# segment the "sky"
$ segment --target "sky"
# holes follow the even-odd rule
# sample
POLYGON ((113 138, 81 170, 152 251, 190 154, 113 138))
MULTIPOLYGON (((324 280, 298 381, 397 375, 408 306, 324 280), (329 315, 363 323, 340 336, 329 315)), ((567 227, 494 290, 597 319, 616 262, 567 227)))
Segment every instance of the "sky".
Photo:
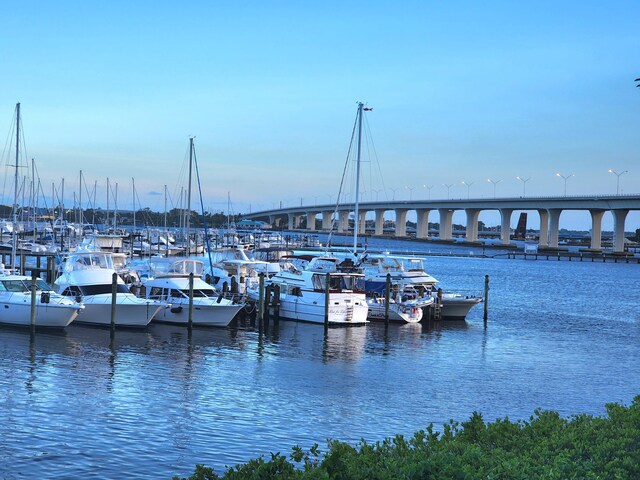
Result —
MULTIPOLYGON (((358 100, 373 108, 367 115, 369 177, 364 179, 364 200, 381 199, 493 197, 512 195, 564 195, 565 175, 567 195, 616 193, 618 178, 620 193, 640 193, 640 92, 633 79, 640 77, 640 1, 560 1, 520 2, 350 1, 298 2, 276 1, 108 1, 27 1, 3 3, 0 36, 0 135, 6 136, 2 158, 5 177, 14 161, 9 146, 16 103, 20 101, 24 139, 21 164, 33 158, 46 193, 65 185, 65 206, 78 197, 80 170, 85 180, 84 207, 96 184, 96 204, 106 207, 106 181, 118 186, 118 208, 132 209, 134 180, 138 206, 163 210, 165 184, 174 207, 185 184, 189 138, 193 136, 205 209, 237 213, 297 205, 335 202, 349 145, 358 100)), ((589 229, 589 213, 566 213, 560 227, 589 229)), ((632 212, 626 230, 640 228, 640 216, 632 212)), ((498 223, 495 211, 481 214, 480 220, 498 223)), ((3 197, 8 195, 10 180, 4 179, 3 197)), ((607 213, 604 228, 612 226, 607 213)))

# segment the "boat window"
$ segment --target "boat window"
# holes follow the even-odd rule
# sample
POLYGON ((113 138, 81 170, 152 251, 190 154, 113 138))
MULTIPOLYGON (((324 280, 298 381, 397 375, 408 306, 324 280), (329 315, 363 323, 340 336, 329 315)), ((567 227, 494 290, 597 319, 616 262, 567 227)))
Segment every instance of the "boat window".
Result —
MULTIPOLYGON (((105 294, 112 294, 112 284, 102 284, 98 285, 87 285, 79 287, 81 292, 83 296, 105 294)), ((121 284, 117 284, 116 289, 116 293, 131 293, 127 286, 121 284)))
POLYGON ((49 284, 42 279, 38 278, 36 281, 36 286, 38 291, 52 291, 53 289, 49 284))
POLYGON ((341 283, 342 289, 346 290, 357 291, 365 291, 365 281, 363 276, 344 276, 341 283))
POLYGON ((149 298, 153 299, 157 299, 162 298, 163 294, 163 289, 160 287, 152 287, 149 293, 149 298))
MULTIPOLYGON (((211 297, 215 295, 215 291, 212 289, 193 289, 193 298, 200 298, 211 297)), ((185 298, 189 298, 189 289, 184 290, 179 290, 180 294, 178 294, 176 290, 172 291, 172 292, 176 298, 184 297, 185 298)))
POLYGON ((22 292, 29 291, 29 289, 22 280, 4 280, 2 282, 6 290, 10 292, 22 292))
POLYGON ((80 289, 76 286, 71 286, 66 288, 65 288, 63 292, 62 293, 63 296, 74 297, 74 298, 80 295, 81 295, 80 289))
POLYGON ((295 286, 291 286, 289 292, 290 295, 295 296, 302 296, 302 292, 300 287, 295 286))
POLYGON ((326 280, 324 275, 313 275, 312 277, 312 281, 313 287, 315 291, 324 291, 325 289, 325 284, 326 280))

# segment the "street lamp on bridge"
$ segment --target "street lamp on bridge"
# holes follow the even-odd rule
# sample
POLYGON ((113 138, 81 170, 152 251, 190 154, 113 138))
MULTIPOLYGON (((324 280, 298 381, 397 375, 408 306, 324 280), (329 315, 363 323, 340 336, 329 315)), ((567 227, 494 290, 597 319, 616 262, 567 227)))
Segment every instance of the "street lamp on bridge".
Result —
POLYGON ((395 194, 398 189, 399 188, 389 188, 393 193, 392 200, 395 200, 395 194))
POLYGON ((493 197, 495 200, 496 196, 496 185, 501 182, 501 178, 500 180, 496 180, 488 179, 487 181, 493 184, 493 197))
POLYGON ((530 177, 526 178, 526 179, 519 176, 517 176, 516 179, 522 181, 523 183, 523 197, 526 197, 526 182, 530 180, 530 177))
POLYGON ((564 182, 564 195, 566 198, 567 192, 567 182, 568 178, 570 178, 575 175, 574 174, 566 175, 566 176, 559 173, 556 173, 556 176, 563 178, 564 182))
POLYGON ((433 187, 433 185, 426 185, 426 184, 422 187, 428 189, 428 199, 431 200, 431 190, 433 187))
POLYGON ((618 173, 612 169, 609 169, 608 172, 613 174, 616 175, 617 179, 616 186, 616 195, 619 195, 619 190, 620 176, 626 173, 630 173, 626 170, 622 171, 623 172, 618 173))
POLYGON ((468 193, 468 200, 470 197, 470 188, 474 183, 475 182, 470 182, 462 181, 461 183, 464 185, 466 185, 468 193))
POLYGON ((454 185, 452 184, 443 184, 447 189, 447 199, 450 199, 450 188, 454 185))
POLYGON ((415 188, 414 186, 406 186, 405 188, 409 190, 410 194, 410 196, 409 200, 412 200, 412 193, 415 188))

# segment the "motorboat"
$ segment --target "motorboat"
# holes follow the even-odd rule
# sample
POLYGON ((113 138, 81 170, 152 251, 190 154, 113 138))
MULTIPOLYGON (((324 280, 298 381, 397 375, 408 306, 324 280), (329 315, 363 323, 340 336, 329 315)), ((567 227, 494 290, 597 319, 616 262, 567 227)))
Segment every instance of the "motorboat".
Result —
MULTIPOLYGON (((265 282, 265 286, 279 287, 279 316, 286 319, 323 324, 327 315, 329 325, 363 325, 367 323, 368 306, 364 289, 364 275, 357 273, 346 273, 338 270, 338 258, 325 256, 304 258, 292 256, 282 258, 280 271, 265 282)), ((258 300, 259 286, 253 284, 247 287, 247 293, 252 300, 258 300)))
MULTIPOLYGON (((4 265, 0 264, 0 323, 15 326, 31 326, 32 277, 23 275, 18 275, 11 271, 4 268, 4 265)), ((55 293, 51 286, 39 277, 36 281, 35 310, 35 327, 53 327, 62 328, 68 326, 84 308, 82 304, 78 303, 73 300, 55 293)))
POLYGON ((470 310, 476 305, 483 301, 482 295, 476 292, 454 292, 444 291, 438 287, 438 280, 426 272, 424 266, 424 258, 412 256, 395 255, 387 253, 366 253, 358 261, 358 265, 362 270, 365 276, 365 286, 367 293, 371 296, 383 296, 385 292, 387 275, 389 275, 391 286, 396 294, 398 290, 410 289, 419 298, 433 298, 440 309, 440 317, 444 319, 455 320, 465 319, 470 310))
MULTIPOLYGON (((76 299, 84 304, 85 311, 77 323, 84 323, 107 326, 111 324, 113 296, 113 280, 115 271, 112 253, 100 251, 77 251, 67 254, 60 266, 60 275, 55 282, 56 290, 62 295, 68 298, 76 299)), ((125 327, 145 327, 152 319, 159 312, 168 307, 166 302, 140 298, 133 294, 120 276, 116 275, 116 284, 115 325, 125 327)))
POLYGON ((430 307, 437 301, 433 296, 419 296, 418 292, 412 288, 404 288, 402 292, 397 292, 395 296, 389 296, 389 306, 387 310, 385 296, 375 294, 367 297, 367 301, 369 308, 368 316, 369 320, 378 321, 385 321, 388 312, 388 322, 411 323, 417 323, 421 321, 423 317, 425 308, 430 307))
POLYGON ((187 325, 189 320, 190 288, 190 278, 193 273, 192 322, 193 326, 210 326, 223 327, 227 326, 245 305, 224 297, 202 279, 204 265, 202 261, 193 259, 177 259, 151 258, 148 263, 149 267, 148 274, 142 281, 147 299, 170 303, 171 307, 160 312, 154 318, 154 322, 162 322, 182 324, 187 325))

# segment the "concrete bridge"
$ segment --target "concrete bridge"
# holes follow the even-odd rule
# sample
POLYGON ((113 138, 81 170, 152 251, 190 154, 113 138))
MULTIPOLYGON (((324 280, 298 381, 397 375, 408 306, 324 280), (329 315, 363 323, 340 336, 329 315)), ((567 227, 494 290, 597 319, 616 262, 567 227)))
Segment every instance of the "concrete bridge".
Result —
MULTIPOLYGON (((406 220, 408 211, 415 211, 417 218, 416 238, 427 238, 430 212, 438 212, 440 225, 438 235, 441 240, 453 240, 453 215, 455 211, 464 210, 466 214, 466 240, 470 242, 478 242, 478 220, 481 212, 487 210, 498 210, 501 216, 501 242, 506 245, 510 243, 510 232, 511 218, 514 211, 536 211, 540 218, 539 247, 544 248, 557 248, 561 213, 566 210, 589 211, 592 222, 592 234, 590 248, 595 251, 601 250, 602 238, 602 220, 605 212, 611 211, 614 221, 614 231, 613 246, 615 252, 624 252, 624 243, 625 221, 629 211, 640 210, 640 194, 632 195, 615 195, 544 197, 529 197, 486 199, 424 200, 359 202, 358 233, 364 233, 366 213, 375 211, 375 235, 383 235, 385 212, 391 211, 395 212, 395 237, 406 237, 406 220)), ((329 231, 334 220, 335 205, 326 204, 269 210, 244 215, 244 218, 265 220, 275 226, 284 226, 283 221, 287 221, 287 229, 298 229, 302 218, 306 217, 306 223, 308 231, 316 231, 316 218, 321 214, 323 231, 329 231)), ((349 218, 355 209, 354 203, 339 205, 337 212, 337 232, 345 232, 349 231, 349 218)))

